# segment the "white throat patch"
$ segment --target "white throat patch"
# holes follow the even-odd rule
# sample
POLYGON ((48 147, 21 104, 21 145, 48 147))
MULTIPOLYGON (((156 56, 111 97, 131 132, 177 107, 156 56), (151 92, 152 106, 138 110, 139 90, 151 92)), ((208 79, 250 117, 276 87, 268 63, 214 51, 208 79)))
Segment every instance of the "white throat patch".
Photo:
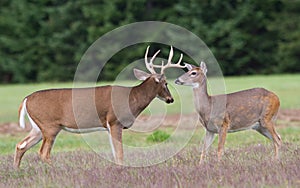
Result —
POLYGON ((200 84, 198 83, 193 83, 192 86, 192 88, 199 88, 200 84))

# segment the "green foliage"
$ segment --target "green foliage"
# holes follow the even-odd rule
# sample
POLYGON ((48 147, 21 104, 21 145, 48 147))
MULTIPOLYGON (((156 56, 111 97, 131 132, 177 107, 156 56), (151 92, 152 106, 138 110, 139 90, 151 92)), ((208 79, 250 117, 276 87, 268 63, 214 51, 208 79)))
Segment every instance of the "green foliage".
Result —
POLYGON ((274 68, 279 63, 275 60, 278 47, 279 34, 274 30, 269 29, 269 25, 273 23, 280 15, 281 10, 279 7, 280 1, 274 0, 261 1, 255 0, 242 1, 235 0, 231 1, 196 1, 192 3, 186 3, 177 8, 184 13, 181 19, 189 17, 193 19, 184 25, 189 28, 201 37, 213 52, 226 75, 257 74, 270 73, 274 73, 274 68))
POLYGON ((165 131, 157 130, 155 131, 150 135, 148 136, 146 140, 149 142, 162 142, 166 140, 170 137, 170 134, 166 133, 165 131))
MULTIPOLYGON (((91 1, 79 0, 75 1, 45 0, 41 1, 3 0, 0 5, 0 82, 4 83, 11 82, 15 83, 49 81, 72 81, 77 65, 84 53, 93 42, 106 33, 116 28, 133 22, 153 20, 169 22, 186 28, 200 37, 214 53, 225 75, 256 74, 264 74, 288 72, 299 72, 300 25, 298 20, 300 12, 300 1, 268 0, 264 1, 254 0, 237 0, 225 1, 221 0, 205 1, 187 0, 189 1, 143 0, 124 1, 120 0, 103 0, 91 1)), ((138 45, 128 50, 121 51, 110 59, 109 67, 105 67, 105 71, 101 78, 105 80, 113 80, 119 71, 131 62, 140 58, 145 49, 145 45, 138 45)), ((178 34, 173 36, 179 38, 178 34)))
POLYGON ((278 63, 278 67, 279 71, 292 72, 299 72, 300 70, 299 62, 300 56, 300 24, 299 19, 300 1, 284 1, 284 5, 285 7, 281 15, 274 23, 274 24, 270 26, 273 30, 278 31, 280 37, 280 41, 278 43, 278 49, 276 59, 278 63))

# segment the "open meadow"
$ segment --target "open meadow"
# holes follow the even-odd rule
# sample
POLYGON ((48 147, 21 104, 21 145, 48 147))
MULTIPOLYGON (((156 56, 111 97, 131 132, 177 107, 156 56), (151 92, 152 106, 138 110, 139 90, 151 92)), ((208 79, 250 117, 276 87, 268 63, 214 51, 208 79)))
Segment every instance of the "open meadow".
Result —
MULTIPOLYGON (((25 154, 22 161, 20 170, 15 170, 12 166, 15 146, 27 133, 19 128, 16 122, 18 121, 17 115, 18 107, 25 96, 37 90, 55 88, 72 87, 72 83, 55 83, 16 85, 0 85, 0 167, 0 187, 300 187, 300 86, 300 75, 272 75, 268 76, 254 76, 232 77, 225 78, 226 88, 227 93, 254 87, 263 87, 274 92, 280 97, 281 107, 278 117, 276 129, 283 139, 283 145, 280 150, 280 161, 273 159, 273 146, 271 142, 256 132, 251 130, 228 134, 225 146, 225 153, 221 162, 217 162, 217 144, 218 138, 216 137, 207 157, 203 164, 199 164, 200 154, 200 147, 204 133, 204 130, 198 122, 193 122, 195 114, 193 103, 192 88, 183 86, 178 86, 169 81, 169 87, 176 103, 168 105, 157 99, 144 111, 139 120, 131 129, 123 131, 123 144, 130 147, 145 147, 158 145, 162 142, 176 143, 181 142, 187 142, 178 153, 156 164, 145 167, 133 167, 119 166, 105 159, 93 151, 98 143, 105 143, 98 152, 110 153, 108 139, 105 132, 90 133, 90 138, 101 137, 92 148, 87 143, 87 138, 76 134, 67 133, 62 131, 57 138, 52 153, 53 166, 49 166, 40 161, 37 153, 40 147, 40 143, 25 154), (145 123, 148 117, 158 120, 160 114, 165 114, 164 121, 156 127, 147 127, 145 123), (181 127, 175 138, 171 136, 179 127, 175 125, 179 117, 187 127, 181 127), (155 133, 159 131, 163 133, 156 140, 155 133), (166 138, 158 139, 164 135, 169 135, 171 139, 166 138), (143 132, 144 128, 148 130, 143 132)), ((130 152, 125 155, 125 160, 145 160, 137 153, 130 152)), ((118 85, 133 85, 137 82, 123 82, 118 85)), ((172 144, 169 148, 165 148, 165 152, 171 151, 172 144)), ((112 83, 99 83, 100 86, 112 83)))

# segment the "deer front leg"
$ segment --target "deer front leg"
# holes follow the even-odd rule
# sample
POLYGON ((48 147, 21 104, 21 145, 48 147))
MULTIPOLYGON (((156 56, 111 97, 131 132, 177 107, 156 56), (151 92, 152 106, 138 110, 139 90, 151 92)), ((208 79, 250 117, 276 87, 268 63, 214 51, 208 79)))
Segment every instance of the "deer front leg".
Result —
POLYGON ((206 130, 206 132, 203 142, 203 146, 201 155, 200 160, 200 164, 202 163, 206 155, 206 153, 208 149, 212 143, 214 139, 214 133, 210 132, 211 131, 206 130))
POLYGON ((220 161, 222 157, 225 143, 227 133, 229 126, 229 118, 226 118, 229 116, 226 116, 224 121, 222 125, 220 130, 219 131, 218 149, 218 161, 220 161))
POLYGON ((122 165, 123 163, 123 153, 122 136, 122 126, 118 124, 115 124, 111 126, 110 125, 107 121, 107 127, 109 131, 109 134, 110 142, 113 154, 115 161, 117 164, 122 165))

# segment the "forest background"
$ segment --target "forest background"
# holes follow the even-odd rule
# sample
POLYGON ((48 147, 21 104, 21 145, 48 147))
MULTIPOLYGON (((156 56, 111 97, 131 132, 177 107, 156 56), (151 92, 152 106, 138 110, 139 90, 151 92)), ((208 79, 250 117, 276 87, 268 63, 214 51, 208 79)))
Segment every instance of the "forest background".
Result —
MULTIPOLYGON (((212 51, 219 63, 224 75, 300 73, 300 0, 231 0, 227 1, 221 0, 203 0, 199 1, 193 0, 132 0, 128 1, 118 0, 0 0, 0 83, 56 82, 72 81, 78 64, 81 58, 90 45, 104 34, 123 25, 143 21, 160 21, 172 23, 185 28, 200 37, 212 51)), ((104 74, 100 75, 102 80, 112 80, 128 63, 141 58, 146 46, 138 46, 133 50, 121 51, 113 56, 105 68, 104 74)))

